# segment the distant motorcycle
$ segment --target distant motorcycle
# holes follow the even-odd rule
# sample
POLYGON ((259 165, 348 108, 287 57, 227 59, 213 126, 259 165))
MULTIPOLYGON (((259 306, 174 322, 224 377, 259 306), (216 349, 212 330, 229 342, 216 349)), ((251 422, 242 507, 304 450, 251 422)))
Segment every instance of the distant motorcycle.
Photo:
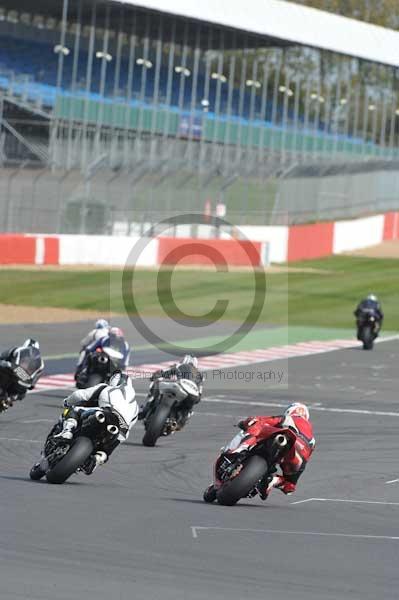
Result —
POLYGON ((374 341, 378 336, 380 328, 380 321, 377 314, 375 310, 371 308, 364 308, 361 312, 357 319, 357 336, 359 340, 363 343, 363 349, 368 350, 373 349, 374 341))
POLYGON ((58 422, 53 428, 46 441, 42 460, 34 465, 30 472, 30 479, 38 480, 45 476, 49 483, 62 484, 74 473, 80 470, 84 471, 86 464, 97 450, 102 448, 107 441, 115 439, 121 430, 118 415, 109 408, 100 409, 96 408, 85 411, 81 418, 79 426, 76 430, 72 442, 53 438, 62 430, 62 421, 58 422))
POLYGON ((259 489, 267 485, 271 480, 279 464, 297 441, 301 443, 300 439, 293 430, 286 428, 276 428, 271 426, 268 430, 262 430, 262 434, 253 435, 250 430, 238 433, 228 445, 223 448, 215 463, 214 470, 214 484, 206 489, 203 496, 205 502, 210 503, 217 500, 219 504, 230 506, 234 505, 241 499, 246 497, 253 498, 259 493, 259 489))
POLYGON ((33 346, 21 346, 14 351, 11 361, 0 360, 0 412, 5 411, 13 405, 14 401, 23 399, 27 391, 33 389, 44 370, 44 364, 39 349, 33 346))
POLYGON ((100 383, 106 383, 115 371, 124 369, 124 349, 121 344, 115 342, 109 346, 99 347, 87 356, 86 361, 86 369, 76 376, 76 383, 78 388, 86 388, 94 386, 100 383))
POLYGON ((196 383, 188 379, 180 379, 173 381, 167 379, 159 378, 157 382, 159 392, 151 402, 147 413, 144 420, 145 433, 142 442, 144 446, 154 446, 160 436, 167 436, 182 428, 186 422, 188 416, 191 412, 192 406, 188 406, 184 401, 189 397, 200 397, 200 391, 196 383))

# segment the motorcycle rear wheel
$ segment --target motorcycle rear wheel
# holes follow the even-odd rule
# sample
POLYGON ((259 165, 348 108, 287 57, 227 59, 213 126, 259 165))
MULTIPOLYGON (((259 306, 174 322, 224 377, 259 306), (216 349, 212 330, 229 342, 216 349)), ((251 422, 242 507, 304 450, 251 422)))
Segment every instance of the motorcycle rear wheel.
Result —
POLYGON ((216 497, 219 504, 227 506, 232 506, 238 502, 241 498, 246 497, 268 470, 268 465, 266 460, 258 455, 254 455, 249 458, 238 475, 231 480, 222 485, 222 486, 217 492, 216 497))
POLYGON ((164 429, 166 421, 170 414, 170 410, 171 410, 169 406, 164 406, 161 404, 149 418, 145 433, 142 440, 143 445, 149 447, 154 447, 158 439, 161 435, 164 429))
POLYGON ((56 484, 63 484, 77 469, 77 468, 83 465, 92 453, 94 448, 93 443, 88 437, 83 436, 79 436, 75 441, 67 453, 55 466, 55 467, 47 472, 46 478, 49 483, 56 484))

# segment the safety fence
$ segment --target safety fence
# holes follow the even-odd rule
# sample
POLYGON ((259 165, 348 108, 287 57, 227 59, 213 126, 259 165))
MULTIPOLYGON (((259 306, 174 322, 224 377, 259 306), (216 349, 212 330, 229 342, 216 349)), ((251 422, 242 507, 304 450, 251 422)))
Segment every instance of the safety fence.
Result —
POLYGON ((161 220, 182 214, 193 213, 202 215, 206 224, 217 216, 225 218, 233 226, 262 225, 288 225, 360 217, 399 209, 399 170, 395 170, 395 162, 379 161, 375 170, 371 161, 358 164, 356 173, 349 163, 336 165, 332 173, 316 164, 314 173, 293 167, 277 171, 278 158, 269 157, 269 163, 254 162, 253 171, 235 170, 232 156, 226 155, 210 154, 201 171, 193 165, 188 158, 166 158, 168 146, 164 147, 165 159, 144 159, 145 147, 131 168, 113 169, 102 165, 102 159, 93 162, 93 169, 83 173, 76 169, 50 169, 28 160, 0 169, 0 230, 4 232, 22 231, 26 232, 117 235, 143 234, 161 220), (274 170, 274 176, 269 176, 270 170, 274 170))

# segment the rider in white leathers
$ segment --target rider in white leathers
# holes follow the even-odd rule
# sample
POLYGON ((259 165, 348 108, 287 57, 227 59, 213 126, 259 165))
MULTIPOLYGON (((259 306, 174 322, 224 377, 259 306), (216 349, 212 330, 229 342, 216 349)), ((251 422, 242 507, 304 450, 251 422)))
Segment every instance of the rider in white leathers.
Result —
POLYGON ((118 370, 111 378, 109 384, 99 384, 90 388, 77 390, 65 399, 64 404, 66 409, 63 414, 62 430, 52 437, 57 440, 66 441, 73 439, 74 432, 84 411, 95 408, 111 408, 118 418, 120 431, 118 437, 111 441, 93 456, 93 460, 84 470, 86 474, 91 474, 97 466, 104 464, 118 445, 126 441, 133 426, 137 421, 139 409, 135 397, 135 392, 131 379, 118 370))

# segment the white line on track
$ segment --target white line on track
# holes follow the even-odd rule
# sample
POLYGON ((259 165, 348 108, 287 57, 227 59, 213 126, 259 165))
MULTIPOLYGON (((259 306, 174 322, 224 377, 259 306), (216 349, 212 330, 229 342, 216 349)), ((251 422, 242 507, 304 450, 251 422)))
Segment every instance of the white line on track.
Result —
POLYGON ((398 334, 394 334, 394 335, 378 338, 374 343, 381 343, 389 341, 399 340, 399 336, 398 334))
MULTIPOLYGON (((41 386, 37 387, 33 390, 29 391, 29 393, 39 393, 47 391, 56 391, 58 390, 67 392, 69 390, 75 390, 76 392, 76 388, 74 386, 60 387, 47 387, 41 388, 39 387, 41 386)), ((147 397, 148 393, 144 393, 136 392, 136 396, 141 397, 147 397)))
POLYGON ((263 529, 226 528, 213 526, 205 527, 207 526, 191 526, 192 536, 194 539, 198 539, 198 532, 210 530, 218 531, 231 532, 264 534, 297 535, 327 537, 333 537, 355 539, 378 540, 399 541, 399 536, 368 535, 366 534, 358 534, 327 532, 299 531, 263 529))
POLYGON ((63 392, 66 391, 74 389, 74 387, 72 386, 67 386, 57 387, 53 386, 47 387, 49 386, 44 387, 36 386, 34 390, 30 390, 28 393, 32 394, 45 392, 50 391, 55 391, 59 390, 63 392))
POLYGON ((34 440, 23 438, 14 438, 0 437, 0 441, 15 442, 35 443, 39 443, 42 444, 43 442, 43 440, 34 440))
MULTIPOLYGON (((335 407, 323 407, 313 404, 311 407, 313 411, 352 414, 359 415, 384 416, 399 417, 399 412, 381 411, 375 411, 363 409, 351 409, 335 407)), ((211 398, 203 398, 201 402, 227 404, 245 406, 281 408, 286 408, 287 403, 271 402, 251 401, 246 399, 238 400, 229 399, 222 397, 211 398)), ((45 389, 35 389, 30 393, 37 393, 49 390, 54 391, 54 388, 47 388, 45 389)), ((135 392, 137 397, 147 397, 146 393, 135 392)), ((73 388, 62 388, 64 390, 71 389, 73 388)))
MULTIPOLYGON (((315 341, 298 343, 285 346, 279 346, 261 350, 256 350, 245 352, 229 353, 200 358, 200 362, 205 370, 220 370, 224 368, 253 365, 285 358, 306 357, 315 354, 323 354, 329 352, 357 347, 360 346, 359 342, 354 340, 335 340, 330 341, 315 341)), ((68 384, 73 382, 73 374, 58 374, 56 375, 44 376, 41 383, 39 382, 36 387, 31 393, 38 393, 56 389, 69 389, 68 384)), ((169 363, 149 364, 145 364, 129 367, 129 372, 133 377, 135 372, 152 371, 170 364, 169 363)), ((376 343, 388 342, 399 339, 399 335, 393 335, 376 340, 376 343)))
POLYGON ((356 504, 378 505, 395 506, 399 506, 399 502, 378 501, 362 500, 349 499, 327 498, 310 498, 302 500, 293 502, 292 501, 291 505, 296 505, 303 504, 309 502, 334 502, 356 504))
MULTIPOLYGON (((388 416, 399 417, 399 412, 377 411, 362 409, 351 409, 334 407, 323 407, 315 405, 311 407, 313 411, 340 413, 377 416, 388 416)), ((269 407, 282 407, 286 409, 287 403, 268 402, 254 401, 236 400, 217 398, 204 398, 201 402, 228 404, 246 406, 269 407)))
POLYGON ((394 483, 399 482, 399 479, 392 479, 394 480, 390 480, 385 482, 386 484, 390 484, 394 483))
POLYGON ((237 419, 245 415, 236 415, 224 413, 205 412, 201 411, 202 412, 195 413, 195 416, 207 416, 229 418, 237 418, 237 419))
POLYGON ((54 419, 31 419, 33 420, 29 420, 17 421, 23 424, 27 424, 42 423, 53 423, 54 421, 54 419))

